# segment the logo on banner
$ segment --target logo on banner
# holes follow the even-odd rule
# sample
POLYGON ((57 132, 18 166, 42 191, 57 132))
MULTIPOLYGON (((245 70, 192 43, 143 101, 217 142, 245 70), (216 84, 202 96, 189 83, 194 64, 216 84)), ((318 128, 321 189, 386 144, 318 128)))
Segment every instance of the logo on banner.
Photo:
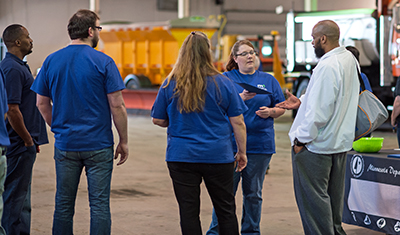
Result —
POLYGON ((355 212, 351 212, 352 218, 353 216, 354 221, 357 221, 356 217, 354 213, 355 212))
POLYGON ((366 225, 370 225, 371 223, 371 221, 368 215, 367 214, 364 220, 364 224, 366 225))
POLYGON ((364 160, 361 155, 354 154, 350 162, 350 167, 352 175, 356 178, 360 177, 363 174, 364 170, 364 160))
POLYGON ((381 229, 384 227, 385 227, 386 223, 386 220, 383 218, 382 218, 378 220, 377 223, 377 227, 381 229))
POLYGON ((395 232, 399 232, 400 230, 400 221, 398 221, 394 226, 394 228, 395 232))

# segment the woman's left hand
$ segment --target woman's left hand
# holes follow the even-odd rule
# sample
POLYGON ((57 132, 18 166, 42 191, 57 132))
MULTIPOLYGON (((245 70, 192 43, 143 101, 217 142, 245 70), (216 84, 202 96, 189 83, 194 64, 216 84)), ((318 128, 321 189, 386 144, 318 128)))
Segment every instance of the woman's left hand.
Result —
POLYGON ((275 111, 271 108, 265 107, 267 106, 262 106, 257 112, 256 110, 256 114, 260 117, 263 118, 267 118, 271 116, 272 112, 273 112, 275 111))

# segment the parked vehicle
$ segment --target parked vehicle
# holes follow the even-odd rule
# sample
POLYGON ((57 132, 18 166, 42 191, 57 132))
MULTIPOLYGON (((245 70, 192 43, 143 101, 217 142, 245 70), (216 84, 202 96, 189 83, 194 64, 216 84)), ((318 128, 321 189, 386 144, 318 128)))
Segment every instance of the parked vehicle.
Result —
MULTIPOLYGON (((229 58, 231 48, 236 41, 242 39, 246 39, 252 42, 257 50, 261 62, 265 71, 273 71, 274 53, 279 54, 276 42, 279 37, 278 32, 274 31, 269 35, 222 35, 222 31, 226 22, 226 18, 222 15, 218 16, 211 16, 207 18, 198 16, 161 22, 137 23, 119 23, 103 24, 103 29, 100 34, 102 45, 99 49, 113 58, 125 82, 127 88, 133 89, 137 89, 155 86, 159 86, 171 70, 177 58, 180 47, 187 35, 192 31, 198 30, 204 32, 209 38, 213 38, 213 46, 215 66, 221 71, 224 71, 225 66, 229 58), (217 37, 213 36, 218 31, 217 37)), ((280 65, 281 62, 278 55, 277 61, 280 65)))
POLYGON ((355 46, 360 52, 360 59, 361 71, 365 73, 369 79, 374 94, 384 103, 388 110, 392 110, 393 98, 393 90, 400 72, 400 27, 398 27, 400 5, 396 5, 393 9, 391 14, 388 10, 379 14, 376 9, 354 9, 334 11, 302 12, 301 13, 289 12, 287 16, 287 71, 294 80, 293 87, 293 93, 298 97, 305 93, 311 74, 312 70, 316 65, 318 61, 314 53, 314 49, 311 43, 312 39, 311 34, 313 26, 319 21, 328 19, 333 20, 340 26, 340 44, 344 46, 355 46))

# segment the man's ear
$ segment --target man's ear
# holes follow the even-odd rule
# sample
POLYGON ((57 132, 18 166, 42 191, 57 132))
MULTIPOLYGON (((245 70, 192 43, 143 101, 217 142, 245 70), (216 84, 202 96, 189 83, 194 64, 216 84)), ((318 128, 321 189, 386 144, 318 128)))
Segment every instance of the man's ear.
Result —
POLYGON ((18 39, 14 41, 14 42, 16 46, 20 46, 21 45, 21 41, 18 39))
POLYGON ((88 31, 89 37, 93 37, 94 33, 93 34, 94 29, 91 27, 89 27, 88 31))
POLYGON ((320 40, 322 44, 326 44, 328 39, 326 35, 322 35, 320 38, 320 40))

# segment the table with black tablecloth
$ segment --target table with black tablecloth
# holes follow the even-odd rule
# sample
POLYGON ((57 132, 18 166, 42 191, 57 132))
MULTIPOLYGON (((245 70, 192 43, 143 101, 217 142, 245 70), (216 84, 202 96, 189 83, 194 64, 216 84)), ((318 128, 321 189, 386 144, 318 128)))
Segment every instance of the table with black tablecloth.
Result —
POLYGON ((400 158, 392 157, 387 156, 400 154, 400 150, 382 150, 377 153, 358 153, 354 151, 349 152, 347 156, 346 174, 345 181, 345 192, 343 218, 343 222, 364 227, 389 234, 400 234, 400 158))

